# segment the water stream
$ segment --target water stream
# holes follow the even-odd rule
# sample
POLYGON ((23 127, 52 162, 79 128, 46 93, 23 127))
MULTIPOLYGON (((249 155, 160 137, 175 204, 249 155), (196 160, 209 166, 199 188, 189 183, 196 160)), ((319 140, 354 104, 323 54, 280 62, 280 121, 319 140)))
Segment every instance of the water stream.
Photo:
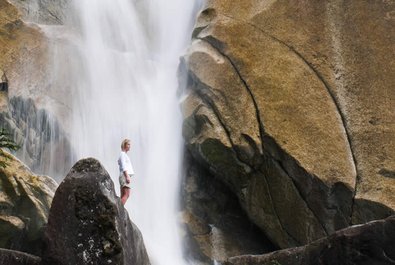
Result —
POLYGON ((120 143, 125 138, 131 139, 132 145, 130 156, 135 169, 135 177, 132 181, 132 194, 126 206, 132 219, 141 230, 152 264, 185 264, 182 255, 182 248, 178 234, 177 215, 182 148, 181 125, 182 119, 177 94, 177 69, 180 57, 189 43, 195 15, 199 4, 195 1, 175 0, 128 0, 75 0, 73 6, 74 17, 70 21, 70 27, 77 32, 70 40, 72 48, 68 60, 67 75, 71 84, 72 106, 70 129, 70 136, 75 154, 74 161, 86 157, 94 157, 100 160, 113 178, 117 190, 119 190, 117 160, 120 150, 120 143))

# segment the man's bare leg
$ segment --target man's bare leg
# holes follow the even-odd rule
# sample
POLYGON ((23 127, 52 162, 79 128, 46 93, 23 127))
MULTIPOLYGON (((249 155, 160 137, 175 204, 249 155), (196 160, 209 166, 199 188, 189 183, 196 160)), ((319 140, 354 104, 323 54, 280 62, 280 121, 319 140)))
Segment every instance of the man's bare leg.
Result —
POLYGON ((125 204, 128 199, 130 195, 130 188, 126 187, 122 187, 121 190, 121 201, 124 206, 125 204))

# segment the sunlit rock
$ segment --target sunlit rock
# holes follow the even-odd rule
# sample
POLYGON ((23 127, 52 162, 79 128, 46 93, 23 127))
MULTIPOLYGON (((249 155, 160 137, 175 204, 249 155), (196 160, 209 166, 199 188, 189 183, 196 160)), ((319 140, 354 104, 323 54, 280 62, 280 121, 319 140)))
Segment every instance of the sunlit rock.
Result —
POLYGON ((70 171, 57 190, 53 201, 45 234, 45 246, 43 252, 43 264, 50 265, 55 264, 60 265, 65 264, 122 264, 126 265, 133 264, 150 264, 140 231, 130 220, 128 213, 115 193, 113 183, 109 175, 99 162, 92 158, 79 160, 70 171))
POLYGON ((184 137, 194 158, 231 189, 250 218, 276 244, 282 248, 306 244, 355 223, 361 223, 389 216, 395 210, 394 146, 393 137, 395 130, 394 93, 395 75, 388 73, 395 61, 393 50, 395 21, 392 15, 395 5, 389 1, 368 2, 352 1, 345 6, 339 1, 305 1, 294 3, 279 1, 208 1, 198 19, 194 33, 194 41, 182 63, 189 74, 188 87, 184 104, 184 137))
POLYGON ((36 97, 38 91, 45 91, 46 82, 43 81, 47 78, 46 68, 48 63, 48 44, 40 29, 36 26, 27 24, 22 18, 21 12, 12 4, 5 0, 0 0, 0 55, 0 68, 6 75, 9 81, 8 88, 11 97, 15 95, 20 95, 36 97))
POLYGON ((0 168, 0 247, 32 253, 37 255, 41 253, 43 230, 47 220, 52 199, 57 186, 56 182, 49 177, 36 175, 31 172, 28 168, 12 155, 6 153, 8 158, 1 158, 4 162, 8 164, 6 168, 0 168))

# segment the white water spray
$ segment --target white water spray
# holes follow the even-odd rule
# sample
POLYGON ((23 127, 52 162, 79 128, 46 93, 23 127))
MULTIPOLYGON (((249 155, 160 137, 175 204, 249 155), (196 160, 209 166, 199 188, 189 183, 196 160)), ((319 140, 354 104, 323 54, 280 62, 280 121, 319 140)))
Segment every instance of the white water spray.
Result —
POLYGON ((176 94, 178 85, 176 73, 180 56, 189 42, 193 21, 193 12, 196 7, 195 1, 175 0, 164 1, 160 0, 129 1, 125 0, 74 0, 75 21, 73 26, 81 33, 73 41, 77 56, 70 75, 73 85, 73 100, 71 126, 71 139, 76 155, 75 160, 90 156, 99 159, 112 176, 117 189, 119 190, 117 160, 120 150, 120 143, 125 138, 131 139, 132 145, 130 156, 135 169, 135 176, 132 180, 132 187, 131 197, 126 205, 132 220, 137 224, 141 231, 152 263, 168 265, 186 264, 182 257, 182 248, 178 234, 177 215, 182 146, 181 129, 181 115, 176 94))

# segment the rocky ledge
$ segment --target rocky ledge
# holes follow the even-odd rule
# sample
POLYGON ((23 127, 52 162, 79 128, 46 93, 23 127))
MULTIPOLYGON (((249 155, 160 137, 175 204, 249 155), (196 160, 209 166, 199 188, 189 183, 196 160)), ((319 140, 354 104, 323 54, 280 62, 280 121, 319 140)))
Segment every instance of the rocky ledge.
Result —
POLYGON ((390 217, 382 220, 370 222, 364 225, 359 225, 351 227, 338 231, 330 237, 324 238, 302 247, 292 248, 270 253, 271 254, 253 256, 249 255, 231 258, 224 264, 229 265, 242 265, 246 264, 253 265, 305 265, 328 264, 368 265, 386 265, 395 264, 395 216, 390 217))

